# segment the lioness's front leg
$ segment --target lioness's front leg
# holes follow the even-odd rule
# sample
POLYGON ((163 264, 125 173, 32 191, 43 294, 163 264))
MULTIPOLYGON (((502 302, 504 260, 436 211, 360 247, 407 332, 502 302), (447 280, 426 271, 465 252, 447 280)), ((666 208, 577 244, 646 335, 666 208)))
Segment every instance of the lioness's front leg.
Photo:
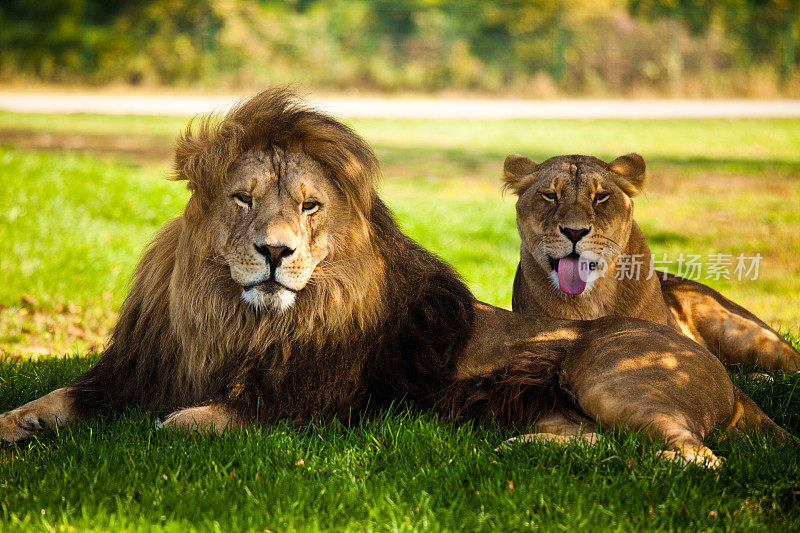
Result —
POLYGON ((47 428, 52 428, 76 418, 71 397, 68 388, 64 387, 51 392, 16 409, 0 415, 0 440, 11 442, 17 442, 28 438, 38 431, 47 428))
POLYGON ((667 327, 652 325, 639 321, 623 324, 619 319, 605 318, 595 321, 592 339, 578 352, 567 357, 564 364, 568 384, 573 388, 581 410, 604 426, 625 425, 666 441, 670 451, 667 456, 681 455, 685 460, 714 467, 720 462, 702 442, 717 427, 727 427, 737 415, 736 390, 720 361, 695 343, 667 327))
POLYGON ((242 426, 242 422, 238 416, 223 405, 216 403, 212 403, 204 405, 181 409, 170 413, 165 420, 158 425, 160 429, 191 431, 201 431, 221 433, 226 429, 231 429, 242 426))

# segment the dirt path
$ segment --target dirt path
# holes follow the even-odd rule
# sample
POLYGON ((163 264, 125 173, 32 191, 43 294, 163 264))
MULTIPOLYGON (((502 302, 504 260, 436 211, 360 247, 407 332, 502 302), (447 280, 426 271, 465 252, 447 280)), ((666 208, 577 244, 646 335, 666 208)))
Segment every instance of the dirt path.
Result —
MULTIPOLYGON (((800 100, 557 100, 553 101, 521 100, 406 98, 312 98, 313 103, 337 116, 345 118, 461 118, 484 119, 535 118, 765 118, 771 117, 800 118, 800 100)), ((64 94, 0 92, 0 109, 8 111, 66 113, 78 112, 114 114, 171 115, 187 116, 225 108, 236 101, 236 97, 127 94, 64 94)))

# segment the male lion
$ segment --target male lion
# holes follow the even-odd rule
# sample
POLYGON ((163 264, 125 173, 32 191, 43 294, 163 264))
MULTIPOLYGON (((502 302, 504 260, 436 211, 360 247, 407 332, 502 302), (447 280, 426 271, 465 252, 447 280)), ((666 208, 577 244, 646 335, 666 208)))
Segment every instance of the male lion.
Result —
POLYGON ((785 434, 731 383, 722 365, 712 355, 672 329, 638 320, 610 318, 581 322, 517 315, 476 301, 451 268, 403 235, 373 188, 379 165, 367 144, 343 124, 309 108, 285 91, 272 89, 236 106, 222 120, 208 119, 178 139, 175 162, 176 177, 187 181, 192 194, 182 215, 164 225, 142 257, 109 346, 94 368, 68 385, 0 417, 0 439, 22 440, 41 428, 127 406, 168 414, 161 427, 217 429, 257 422, 343 418, 402 400, 456 419, 497 419, 508 426, 523 426, 540 418, 537 430, 569 433, 592 427, 595 420, 605 424, 628 423, 667 441, 672 452, 700 462, 717 460, 702 441, 714 427, 753 424, 785 434), (686 375, 702 376, 689 386, 686 375))
POLYGON ((512 304, 514 311, 547 314, 555 317, 575 319, 593 319, 609 315, 634 317, 669 325, 706 347, 726 364, 751 363, 767 370, 800 368, 800 354, 781 336, 751 313, 702 284, 676 276, 652 270, 651 252, 643 234, 633 217, 633 198, 642 188, 645 177, 645 161, 637 154, 626 154, 608 164, 592 156, 573 155, 553 157, 539 164, 523 156, 512 154, 507 157, 504 167, 504 182, 517 196, 517 225, 521 240, 521 255, 514 282, 512 304), (620 264, 622 256, 629 258, 629 263, 620 264))

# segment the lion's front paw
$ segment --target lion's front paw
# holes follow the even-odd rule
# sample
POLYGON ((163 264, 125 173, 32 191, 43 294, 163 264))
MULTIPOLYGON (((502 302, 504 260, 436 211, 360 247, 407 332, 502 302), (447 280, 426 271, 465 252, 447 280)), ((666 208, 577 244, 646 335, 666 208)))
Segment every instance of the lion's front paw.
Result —
POLYGON ((38 399, 28 403, 16 409, 0 415, 0 441, 17 442, 27 439, 37 432, 47 427, 51 428, 73 419, 72 402, 64 388, 54 391, 38 399))
POLYGON ((178 410, 168 415, 166 419, 158 424, 159 429, 186 431, 200 431, 221 433, 227 428, 232 428, 239 425, 235 417, 224 408, 217 405, 202 406, 187 408, 178 410))
POLYGON ((40 419, 31 413, 20 413, 18 409, 0 415, 0 440, 10 442, 18 442, 29 438, 37 431, 41 430, 44 425, 40 419))

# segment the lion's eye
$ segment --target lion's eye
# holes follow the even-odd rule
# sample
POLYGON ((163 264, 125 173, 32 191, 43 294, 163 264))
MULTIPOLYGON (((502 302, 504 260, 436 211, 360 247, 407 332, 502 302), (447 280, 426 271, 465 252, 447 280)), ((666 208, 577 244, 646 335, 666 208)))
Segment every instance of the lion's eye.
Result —
POLYGON ((598 204, 605 202, 610 197, 610 193, 597 193, 594 197, 594 202, 598 204))
POLYGON ((234 200, 241 205, 248 207, 252 207, 252 196, 247 193, 241 192, 233 195, 234 200))
POLYGON ((313 200, 309 200, 302 203, 302 210, 308 214, 314 212, 322 205, 318 202, 313 200))
POLYGON ((557 194, 554 192, 542 192, 541 194, 544 199, 549 202, 555 202, 557 199, 557 194))

